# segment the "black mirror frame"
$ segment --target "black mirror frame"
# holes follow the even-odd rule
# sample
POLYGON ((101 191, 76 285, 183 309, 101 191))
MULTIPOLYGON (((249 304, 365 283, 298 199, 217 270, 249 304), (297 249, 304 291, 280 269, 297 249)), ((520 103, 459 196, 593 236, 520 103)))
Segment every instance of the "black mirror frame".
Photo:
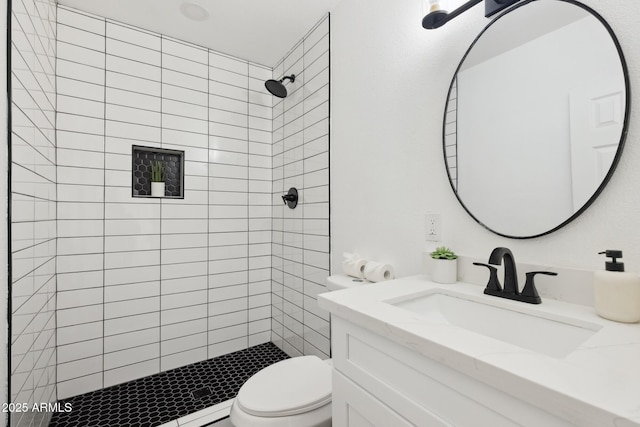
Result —
POLYGON ((619 56, 625 82, 625 90, 626 104, 623 127, 617 151, 608 172, 594 193, 580 209, 559 225, 547 231, 538 234, 527 236, 515 236, 501 233, 489 227, 474 216, 460 198, 453 182, 446 154, 446 119, 451 93, 459 71, 465 60, 478 41, 487 30, 500 19, 515 10, 528 4, 540 0, 525 0, 502 13, 493 20, 482 30, 469 47, 460 61, 453 76, 448 92, 444 109, 442 134, 443 154, 445 167, 451 188, 458 201, 463 208, 475 221, 486 229, 500 236, 513 239, 530 239, 544 236, 553 233, 573 221, 589 208, 602 192, 612 177, 620 160, 627 135, 631 108, 631 96, 628 69, 620 44, 612 28, 600 14, 588 6, 576 0, 555 0, 575 5, 582 8, 590 13, 601 22, 611 37, 619 56))

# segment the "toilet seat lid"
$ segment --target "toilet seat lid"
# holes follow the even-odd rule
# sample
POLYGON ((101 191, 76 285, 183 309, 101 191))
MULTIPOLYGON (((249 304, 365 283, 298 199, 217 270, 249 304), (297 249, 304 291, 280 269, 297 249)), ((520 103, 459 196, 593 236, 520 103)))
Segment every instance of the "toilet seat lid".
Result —
POLYGON ((331 367, 316 356, 303 356, 280 361, 261 370, 244 383, 237 395, 236 402, 243 411, 252 415, 266 417, 277 417, 294 415, 304 413, 321 407, 331 402, 331 367))

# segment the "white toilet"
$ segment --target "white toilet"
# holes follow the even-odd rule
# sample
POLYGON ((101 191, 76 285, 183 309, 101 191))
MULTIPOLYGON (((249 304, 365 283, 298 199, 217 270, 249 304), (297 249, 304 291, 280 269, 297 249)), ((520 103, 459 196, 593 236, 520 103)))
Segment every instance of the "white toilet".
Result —
MULTIPOLYGON (((324 361, 315 356, 303 356, 284 360, 264 368, 244 383, 233 403, 230 415, 231 423, 236 427, 331 427, 331 360, 324 361)), ((341 275, 327 277, 327 287, 331 292, 367 283, 361 280, 341 275)))

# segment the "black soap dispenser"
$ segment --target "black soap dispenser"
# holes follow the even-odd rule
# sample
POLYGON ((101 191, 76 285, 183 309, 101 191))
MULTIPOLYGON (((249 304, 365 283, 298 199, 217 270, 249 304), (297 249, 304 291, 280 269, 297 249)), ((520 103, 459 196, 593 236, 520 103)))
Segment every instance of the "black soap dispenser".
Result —
POLYGON ((600 253, 613 260, 605 262, 605 270, 599 270, 595 272, 594 277, 595 305, 596 312, 602 317, 611 320, 628 323, 640 322, 640 277, 636 274, 624 271, 624 264, 618 261, 622 256, 622 251, 618 250, 608 250, 600 253))

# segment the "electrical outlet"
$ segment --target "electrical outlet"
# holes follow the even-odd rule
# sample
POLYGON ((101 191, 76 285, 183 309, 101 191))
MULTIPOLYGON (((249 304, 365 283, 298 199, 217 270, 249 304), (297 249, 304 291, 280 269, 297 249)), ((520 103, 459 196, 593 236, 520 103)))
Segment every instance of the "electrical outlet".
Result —
POLYGON ((441 220, 439 214, 430 213, 425 215, 425 241, 441 241, 441 220))

